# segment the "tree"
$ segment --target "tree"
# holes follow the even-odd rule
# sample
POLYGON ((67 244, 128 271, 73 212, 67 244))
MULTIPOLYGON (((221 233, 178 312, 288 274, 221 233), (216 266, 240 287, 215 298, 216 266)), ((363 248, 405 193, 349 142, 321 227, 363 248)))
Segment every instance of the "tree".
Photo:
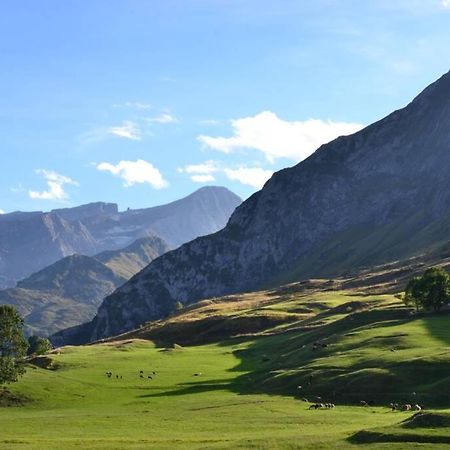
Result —
POLYGON ((403 298, 404 303, 408 306, 414 303, 417 313, 422 305, 423 294, 422 289, 422 277, 413 277, 409 282, 405 290, 405 294, 403 298))
POLYGON ((27 354, 30 355, 40 355, 44 354, 52 349, 52 346, 49 340, 35 335, 33 335, 29 337, 28 342, 29 345, 27 354))
POLYGON ((24 364, 24 358, 26 355, 28 345, 23 332, 24 322, 15 308, 9 305, 0 305, 0 384, 13 382, 17 381, 19 376, 23 375, 25 371, 24 364))
POLYGON ((409 281, 405 291, 404 301, 406 305, 414 304, 417 310, 421 309, 439 311, 444 306, 450 303, 450 276, 442 267, 434 267, 429 269, 420 277, 415 277, 409 281))

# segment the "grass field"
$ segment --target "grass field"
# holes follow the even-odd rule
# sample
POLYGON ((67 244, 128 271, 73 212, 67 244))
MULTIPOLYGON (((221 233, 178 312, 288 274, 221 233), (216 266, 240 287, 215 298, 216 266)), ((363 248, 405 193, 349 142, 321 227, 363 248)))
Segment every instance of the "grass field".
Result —
POLYGON ((0 407, 0 448, 13 449, 190 449, 331 449, 348 449, 366 446, 373 449, 438 448, 450 447, 450 353, 450 315, 413 315, 394 295, 375 293, 362 289, 330 290, 330 283, 317 281, 258 293, 209 300, 185 309, 173 317, 115 341, 83 347, 65 347, 41 360, 47 368, 30 365, 25 376, 9 388, 14 394, 29 399, 22 406, 0 407), (392 412, 388 406, 392 402, 419 403, 425 406, 425 414, 418 417, 414 413, 392 412), (334 402, 337 408, 311 411, 310 402, 334 402), (185 346, 176 345, 184 334, 184 341, 192 344, 196 333, 210 343, 185 346), (241 327, 256 328, 253 333, 235 334, 241 327), (158 344, 135 337, 156 335, 158 344), (360 400, 373 401, 375 406, 359 407, 360 400), (114 374, 110 379, 105 375, 109 370, 114 374))

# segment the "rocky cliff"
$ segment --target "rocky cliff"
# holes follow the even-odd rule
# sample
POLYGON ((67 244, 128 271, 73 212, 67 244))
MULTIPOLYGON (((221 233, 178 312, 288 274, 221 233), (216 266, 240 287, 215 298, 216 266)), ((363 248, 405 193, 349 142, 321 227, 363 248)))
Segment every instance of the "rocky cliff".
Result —
POLYGON ((147 321, 163 317, 172 312, 176 301, 188 304, 203 298, 267 286, 314 276, 338 275, 364 266, 414 255, 450 240, 450 74, 446 74, 422 93, 406 107, 353 135, 339 138, 319 148, 312 156, 294 167, 277 172, 262 189, 237 208, 225 229, 215 234, 197 239, 159 258, 103 301, 94 320, 80 328, 69 330, 59 335, 59 342, 86 342, 117 334, 137 327, 147 321))

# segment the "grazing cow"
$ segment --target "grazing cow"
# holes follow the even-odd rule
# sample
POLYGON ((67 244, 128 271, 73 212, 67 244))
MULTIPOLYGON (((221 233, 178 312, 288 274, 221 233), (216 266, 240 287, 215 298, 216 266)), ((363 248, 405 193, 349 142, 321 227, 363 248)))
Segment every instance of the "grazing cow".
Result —
POLYGON ((361 400, 359 404, 361 405, 359 406, 367 407, 368 405, 368 403, 366 401, 362 400, 361 400))
POLYGON ((414 408, 415 410, 420 412, 422 409, 422 408, 419 404, 415 404, 414 408))
POLYGON ((317 409, 315 410, 323 408, 324 405, 322 404, 316 403, 311 405, 310 405, 309 409, 317 409))
POLYGON ((152 376, 148 375, 147 379, 148 377, 148 379, 152 379, 152 376))
POLYGON ((403 410, 406 411, 410 411, 412 407, 411 404, 404 404, 403 406, 403 410))
POLYGON ((155 375, 156 375, 156 371, 153 371, 152 374, 155 375))
POLYGON ((145 377, 141 374, 140 373, 140 378, 144 378, 145 377))
POLYGON ((142 370, 141 369, 139 373, 142 374, 145 372, 142 370))
POLYGON ((391 411, 395 411, 398 410, 399 405, 396 403, 390 403, 390 405, 389 405, 391 409, 391 411))
POLYGON ((194 373, 193 376, 200 376, 203 374, 200 372, 198 373, 194 373))

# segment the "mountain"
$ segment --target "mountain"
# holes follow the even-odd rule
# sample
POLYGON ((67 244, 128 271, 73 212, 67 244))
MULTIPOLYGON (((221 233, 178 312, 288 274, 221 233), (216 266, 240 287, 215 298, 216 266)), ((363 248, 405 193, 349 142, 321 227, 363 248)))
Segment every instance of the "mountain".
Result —
POLYGON ((105 252, 92 257, 76 254, 64 258, 21 281, 17 283, 17 287, 0 291, 0 304, 10 304, 16 306, 25 320, 27 334, 49 335, 67 327, 78 325, 91 319, 103 299, 156 258, 169 250, 169 246, 158 236, 139 239, 124 249, 105 252))
POLYGON ((92 322, 77 329, 68 330, 59 337, 64 341, 90 341, 128 331, 148 321, 164 317, 174 311, 176 301, 189 304, 204 298, 245 291, 311 277, 339 275, 362 267, 418 254, 448 242, 450 235, 450 72, 426 89, 406 107, 353 135, 339 138, 321 147, 310 157, 294 167, 276 172, 262 189, 238 207, 223 230, 215 234, 197 239, 159 258, 104 300, 92 322))
POLYGON ((130 278, 145 267, 152 261, 161 255, 167 252, 171 249, 167 243, 157 236, 140 238, 124 249, 112 251, 105 251, 95 256, 96 259, 104 264, 112 270, 116 274, 128 280, 130 278))
POLYGON ((77 252, 91 255, 97 248, 96 242, 85 226, 78 220, 69 222, 58 215, 53 213, 15 213, 0 215, 0 286, 4 285, 9 286, 14 285, 16 280, 24 277, 67 255, 77 252))
POLYGON ((92 318, 98 306, 104 298, 127 280, 116 274, 112 270, 96 259, 86 256, 76 254, 64 258, 44 269, 19 282, 17 287, 0 291, 0 304, 10 304, 16 307, 24 318, 28 334, 48 335, 67 327, 76 325, 92 318))
POLYGON ((199 236, 214 232, 224 227, 233 211, 241 202, 240 198, 225 188, 221 187, 204 187, 182 199, 162 206, 119 212, 116 204, 98 202, 73 208, 57 209, 48 213, 38 212, 25 213, 21 212, 0 215, 0 287, 12 287, 19 280, 67 256, 77 253, 92 256, 103 251, 120 249, 143 237, 160 236, 172 249, 199 236))

